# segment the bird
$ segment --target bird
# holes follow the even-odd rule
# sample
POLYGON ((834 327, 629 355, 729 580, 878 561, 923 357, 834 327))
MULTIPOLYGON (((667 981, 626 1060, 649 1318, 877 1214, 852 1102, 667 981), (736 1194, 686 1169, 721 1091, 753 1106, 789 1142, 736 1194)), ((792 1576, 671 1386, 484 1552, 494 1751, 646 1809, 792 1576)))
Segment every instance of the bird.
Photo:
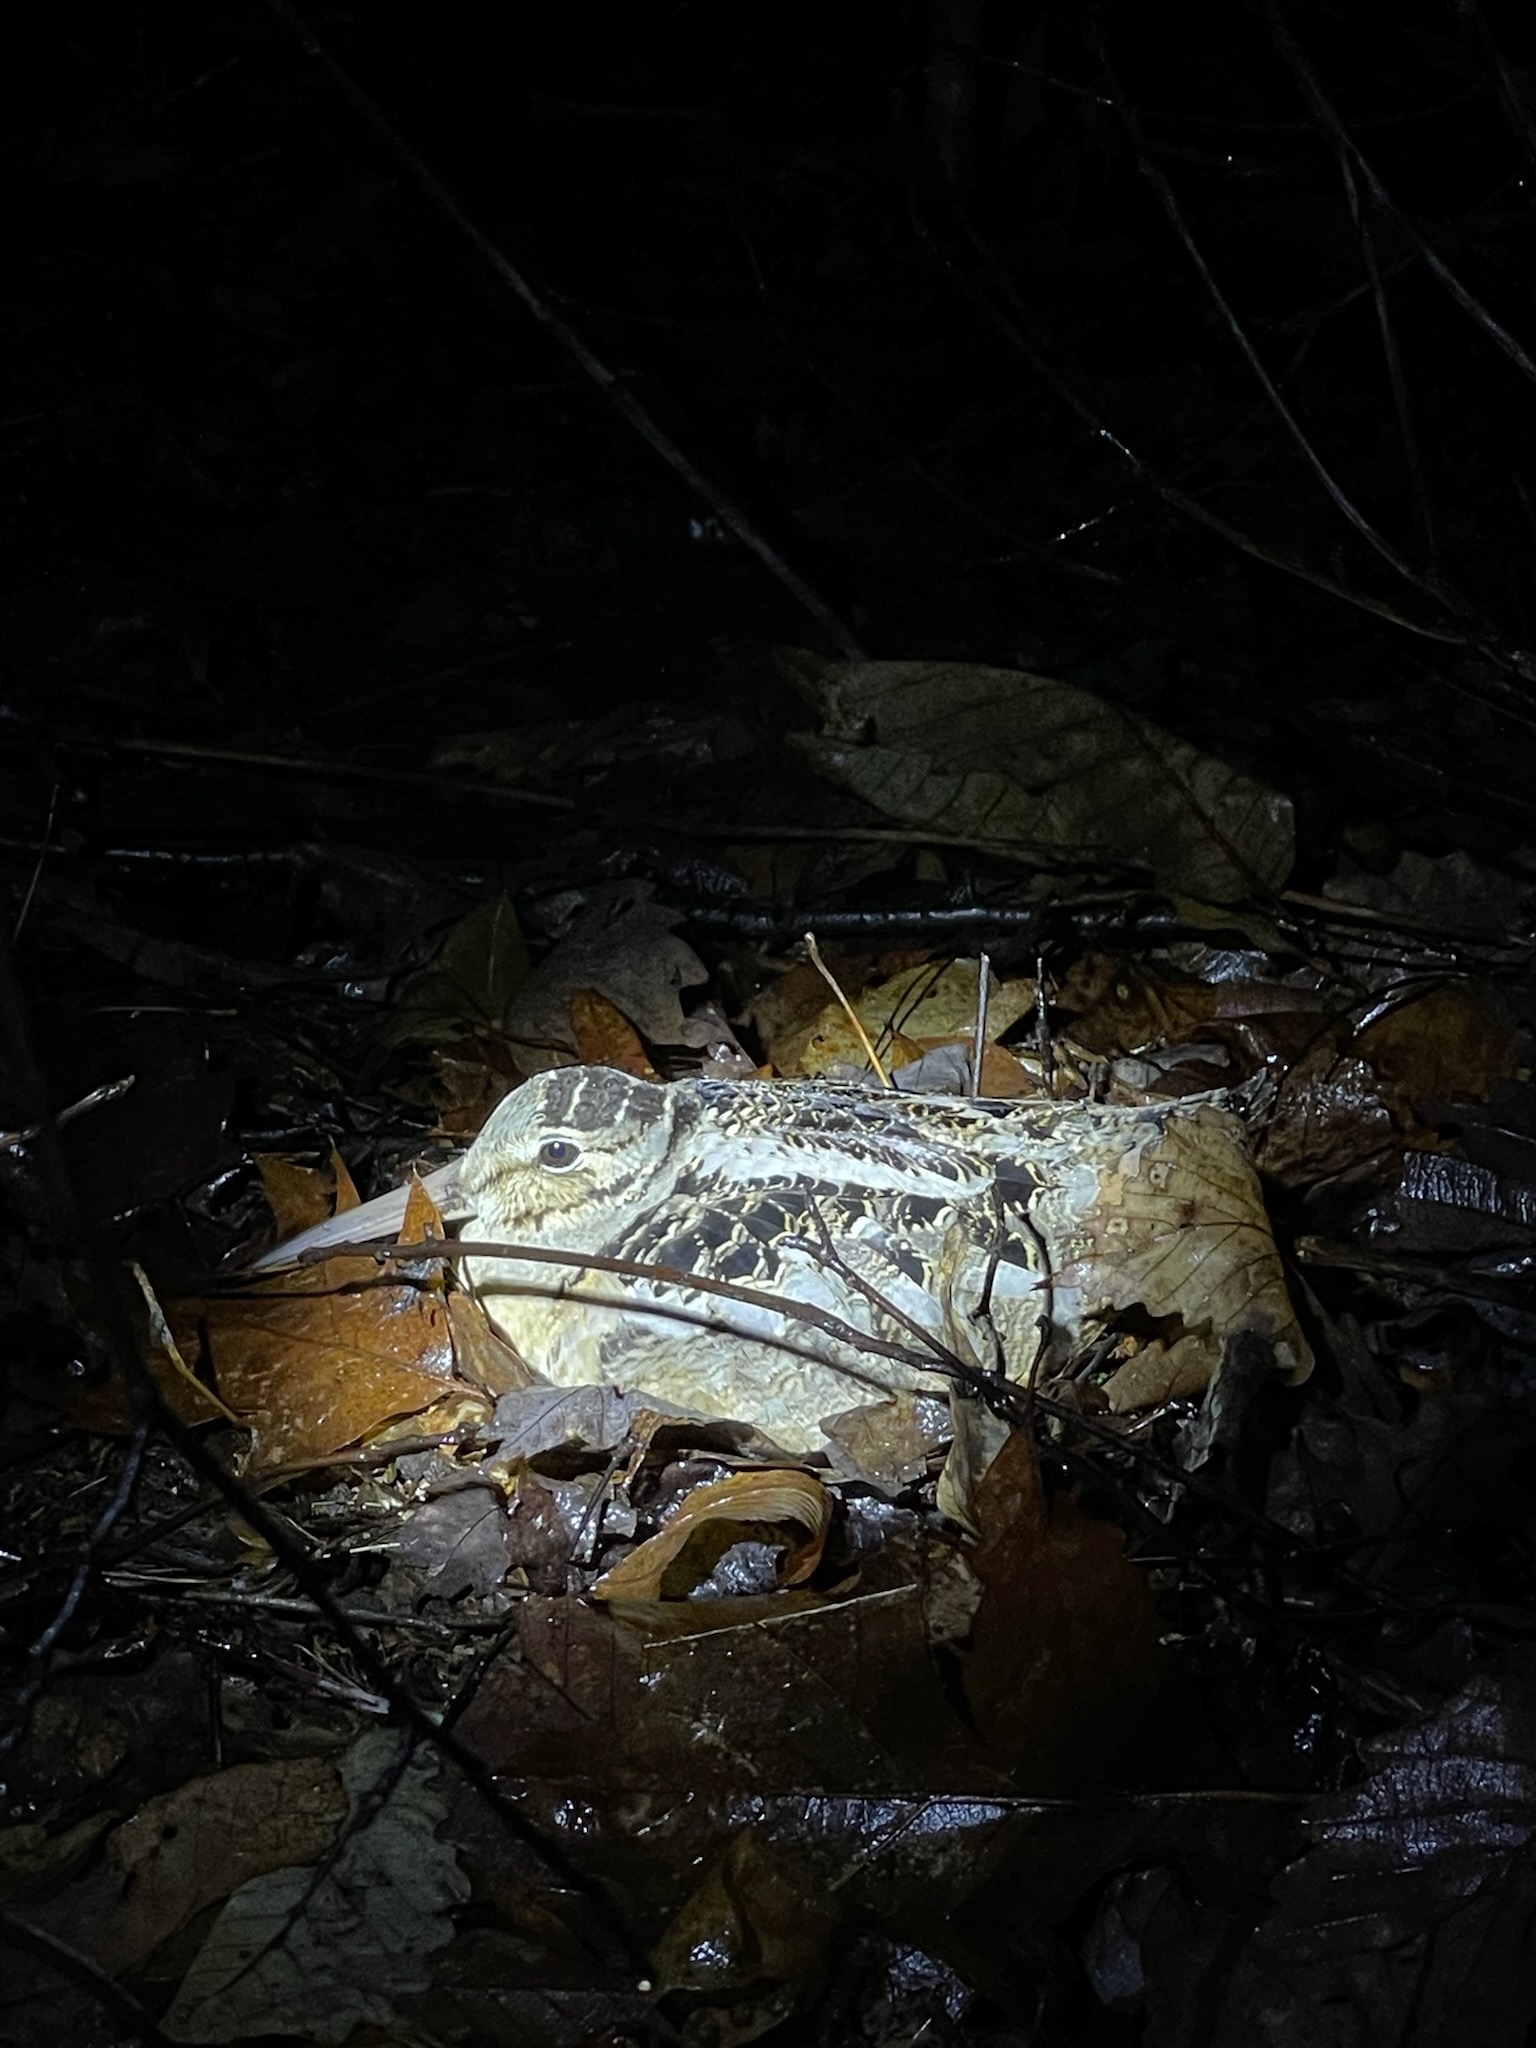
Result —
MULTIPOLYGON (((1261 1325, 1293 1378, 1310 1362, 1291 1314, 1241 1121, 1224 1098, 1207 1095, 1133 1106, 928 1096, 824 1083, 687 1079, 665 1084, 602 1067, 568 1066, 537 1074, 501 1100, 455 1171, 438 1177, 467 1246, 462 1275, 490 1319, 532 1370, 558 1386, 608 1383, 703 1415, 748 1422, 789 1453, 825 1447, 824 1423, 849 1409, 904 1393, 940 1391, 958 1369, 1045 1380, 1065 1369, 1086 1340, 1130 1307, 1169 1333, 1219 1344, 1246 1318, 1261 1325), (495 1256, 481 1248, 506 1245, 524 1256, 495 1256), (621 1266, 582 1266, 582 1255, 621 1266)), ((366 1204, 271 1255, 265 1263, 384 1224, 366 1204)))

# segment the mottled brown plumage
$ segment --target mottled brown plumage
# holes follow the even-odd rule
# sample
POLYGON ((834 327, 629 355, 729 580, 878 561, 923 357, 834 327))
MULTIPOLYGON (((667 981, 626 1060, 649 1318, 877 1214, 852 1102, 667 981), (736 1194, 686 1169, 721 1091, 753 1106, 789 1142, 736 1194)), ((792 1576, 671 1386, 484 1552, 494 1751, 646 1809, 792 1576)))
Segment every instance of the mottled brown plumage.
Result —
MULTIPOLYGON (((1063 1364, 1095 1321, 1132 1302, 1182 1331, 1228 1333, 1245 1299, 1268 1304, 1260 1319, 1293 1371, 1306 1366, 1284 1293, 1238 1118, 1211 1097, 1139 1108, 974 1101, 796 1084, 690 1081, 663 1087, 606 1069, 576 1067, 539 1075, 500 1103, 460 1168, 473 1239, 590 1253, 699 1273, 822 1308, 868 1334, 910 1345, 916 1325, 971 1362, 1018 1375, 1063 1364)), ((639 1278, 551 1264, 468 1260, 467 1276, 493 1319, 532 1367, 560 1385, 599 1381, 644 1389, 675 1404, 751 1421, 792 1450, 817 1446, 820 1418, 894 1391, 941 1383, 761 1308, 639 1278)))

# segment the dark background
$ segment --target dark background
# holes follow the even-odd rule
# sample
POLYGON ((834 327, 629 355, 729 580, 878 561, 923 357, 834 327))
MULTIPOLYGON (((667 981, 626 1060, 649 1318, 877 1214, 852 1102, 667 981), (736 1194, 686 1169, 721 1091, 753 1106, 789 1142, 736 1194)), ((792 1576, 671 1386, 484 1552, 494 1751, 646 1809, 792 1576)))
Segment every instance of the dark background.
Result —
MULTIPOLYGON (((1515 16, 1414 5, 1381 30, 1351 11, 879 5, 754 10, 665 6, 321 10, 312 27, 549 305, 874 654, 980 657, 1082 680, 1288 788, 1302 809, 1304 883, 1352 831, 1370 857, 1497 839, 1528 820, 1532 380, 1428 270, 1417 236, 1517 338, 1529 326, 1531 118, 1518 99, 1530 38, 1515 16), (1306 101, 1284 47, 1291 35, 1399 211, 1384 211, 1306 101), (1262 388, 1180 235, 1186 233, 1291 411, 1288 426, 1262 388), (1313 460, 1383 541, 1379 549, 1337 508, 1313 460)), ((16 840, 32 846, 56 783, 55 838, 128 826, 136 843, 280 840, 296 826, 482 854, 526 829, 499 811, 159 768, 113 748, 124 739, 315 754, 417 769, 451 735, 664 700, 741 711, 767 748, 794 713, 763 652, 786 640, 836 651, 825 630, 615 412, 273 12, 260 5, 60 9, 16 84, 9 150, 21 230, 6 318, 8 493, 0 607, 16 840)), ((728 774, 678 800, 738 800, 728 774)))

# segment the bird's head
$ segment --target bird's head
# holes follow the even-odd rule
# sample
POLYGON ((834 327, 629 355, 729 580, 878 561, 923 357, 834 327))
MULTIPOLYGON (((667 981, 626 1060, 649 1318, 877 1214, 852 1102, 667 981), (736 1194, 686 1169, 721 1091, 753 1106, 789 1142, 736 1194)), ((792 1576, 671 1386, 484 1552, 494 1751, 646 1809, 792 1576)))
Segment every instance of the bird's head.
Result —
POLYGON ((628 1217, 663 1193, 676 1113, 672 1090, 605 1067, 573 1067, 551 1070, 523 1084, 497 1106, 463 1161, 459 1181, 476 1217, 475 1235, 499 1241, 578 1250, 597 1250, 628 1217))

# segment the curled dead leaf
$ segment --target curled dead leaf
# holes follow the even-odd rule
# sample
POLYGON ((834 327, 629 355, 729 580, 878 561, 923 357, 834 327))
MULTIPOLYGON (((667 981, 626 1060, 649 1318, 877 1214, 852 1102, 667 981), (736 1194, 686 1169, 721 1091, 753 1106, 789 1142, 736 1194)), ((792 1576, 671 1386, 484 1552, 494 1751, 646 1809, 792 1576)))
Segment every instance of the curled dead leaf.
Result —
POLYGON ((685 1598, 733 1544, 747 1539, 785 1545, 779 1569, 780 1585, 793 1586, 808 1580, 820 1561, 831 1519, 832 1497, 816 1478, 797 1470, 760 1470, 741 1473, 691 1493, 665 1527, 605 1575, 593 1587, 595 1598, 624 1600, 685 1598))

